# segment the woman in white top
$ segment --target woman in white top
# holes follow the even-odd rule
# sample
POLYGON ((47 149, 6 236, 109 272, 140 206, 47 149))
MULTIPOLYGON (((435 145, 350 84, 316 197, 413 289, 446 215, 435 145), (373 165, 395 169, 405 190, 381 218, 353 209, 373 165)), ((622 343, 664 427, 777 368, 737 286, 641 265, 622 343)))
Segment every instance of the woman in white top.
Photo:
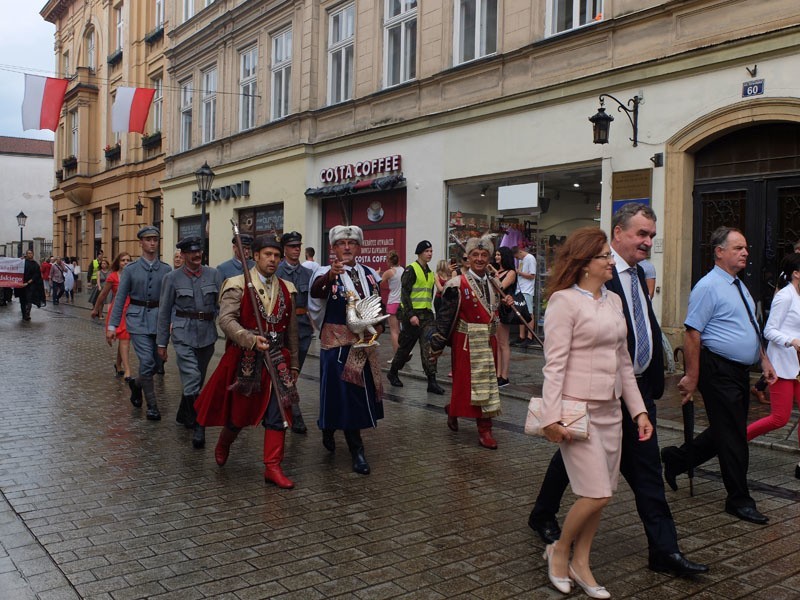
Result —
MULTIPOLYGON (((751 424, 747 428, 747 441, 786 425, 790 418, 793 402, 797 402, 800 408, 800 382, 797 378, 800 371, 800 363, 797 356, 800 351, 800 254, 794 253, 784 258, 783 269, 778 281, 784 285, 774 296, 769 317, 763 332, 764 336, 768 341, 767 354, 779 379, 770 386, 770 394, 771 414, 751 424)), ((795 477, 800 478, 800 463, 795 470, 795 477)))
POLYGON ((74 303, 74 298, 75 278, 72 264, 67 260, 64 264, 66 268, 64 275, 65 277, 64 287, 65 297, 65 303, 74 303))
POLYGON ((401 278, 404 271, 403 267, 399 266, 399 256, 396 251, 392 250, 387 253, 387 262, 388 266, 387 270, 382 273, 381 278, 382 284, 388 284, 389 294, 387 300, 387 313, 390 315, 389 322, 393 353, 397 352, 400 329, 400 326, 397 315, 401 299, 401 278))

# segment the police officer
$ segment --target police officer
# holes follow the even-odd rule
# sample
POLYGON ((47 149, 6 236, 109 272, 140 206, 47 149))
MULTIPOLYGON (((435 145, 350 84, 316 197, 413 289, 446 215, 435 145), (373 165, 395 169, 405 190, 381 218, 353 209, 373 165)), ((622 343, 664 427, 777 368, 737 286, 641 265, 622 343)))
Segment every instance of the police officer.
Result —
POLYGON ((179 241, 176 246, 181 252, 182 266, 171 272, 164 278, 160 297, 157 336, 158 353, 163 361, 167 361, 167 346, 171 336, 183 389, 180 406, 175 420, 188 428, 194 428, 192 443, 195 448, 203 448, 205 441, 205 428, 196 424, 194 402, 204 383, 208 365, 213 355, 217 334, 215 319, 219 311, 218 296, 223 280, 222 275, 216 269, 203 265, 202 240, 198 237, 188 237, 179 241))
MULTIPOLYGON (((222 274, 223 279, 227 279, 234 276, 243 274, 243 260, 239 253, 238 247, 236 243, 236 238, 232 238, 233 252, 233 257, 227 261, 220 264, 215 268, 222 274)), ((252 236, 245 234, 241 234, 240 239, 243 247, 248 269, 252 269, 255 263, 251 258, 251 247, 253 240, 252 236)))
MULTIPOLYGON (((301 369, 308 352, 314 330, 307 312, 308 294, 312 272, 300 263, 300 257, 302 246, 302 235, 295 231, 282 234, 281 242, 284 258, 278 267, 276 273, 278 277, 293 283, 297 291, 294 301, 298 327, 299 345, 299 365, 301 369)), ((305 434, 307 429, 302 416, 299 405, 295 403, 292 407, 292 432, 305 434)))
POLYGON ((116 338, 116 328, 120 323, 126 299, 131 298, 126 313, 126 327, 139 362, 139 375, 129 380, 131 391, 130 401, 136 407, 141 407, 143 393, 148 405, 146 416, 148 420, 160 420, 161 416, 157 404, 153 379, 153 375, 156 371, 157 351, 156 336, 159 302, 163 278, 171 271, 170 266, 158 259, 158 252, 160 237, 159 229, 152 225, 146 225, 136 234, 140 241, 142 256, 123 270, 106 331, 107 342, 111 345, 116 338))

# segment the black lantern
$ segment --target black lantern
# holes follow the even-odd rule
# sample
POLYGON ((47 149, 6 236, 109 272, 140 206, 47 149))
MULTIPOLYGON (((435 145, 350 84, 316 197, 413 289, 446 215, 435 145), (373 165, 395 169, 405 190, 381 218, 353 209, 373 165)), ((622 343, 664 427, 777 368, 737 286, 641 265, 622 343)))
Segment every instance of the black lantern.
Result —
POLYGON ((201 212, 200 234, 201 240, 201 247, 203 250, 202 264, 207 264, 208 254, 206 246, 206 205, 215 175, 206 160, 202 167, 196 171, 195 175, 200 196, 201 212))
POLYGON ((637 95, 627 101, 632 108, 627 107, 615 97, 609 94, 602 94, 599 96, 600 106, 597 113, 593 116, 588 118, 593 125, 593 142, 596 144, 608 144, 609 138, 610 122, 614 120, 612 116, 605 114, 604 101, 606 97, 610 98, 618 104, 618 110, 625 113, 631 124, 633 132, 633 137, 629 138, 633 143, 634 148, 638 146, 638 113, 639 105, 643 102, 643 98, 637 95))
POLYGON ((22 251, 23 247, 23 229, 26 224, 27 216, 24 212, 20 211, 20 212, 17 216, 18 225, 20 228, 20 240, 18 252, 18 258, 21 258, 23 255, 22 251))
POLYGON ((136 213, 137 216, 141 216, 143 215, 143 211, 145 207, 143 203, 141 202, 141 198, 138 198, 137 202, 134 206, 136 213))
POLYGON ((607 144, 609 140, 610 123, 615 119, 605 112, 605 107, 601 105, 596 114, 589 118, 589 120, 593 125, 593 143, 598 144, 607 144))

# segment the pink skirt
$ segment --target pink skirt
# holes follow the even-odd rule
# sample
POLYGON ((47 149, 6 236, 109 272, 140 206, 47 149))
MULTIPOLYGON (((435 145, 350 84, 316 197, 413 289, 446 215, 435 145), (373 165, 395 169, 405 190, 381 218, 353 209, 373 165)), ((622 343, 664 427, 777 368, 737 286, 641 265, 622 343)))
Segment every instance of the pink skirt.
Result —
POLYGON ((398 311, 400 304, 401 303, 391 303, 386 305, 387 314, 394 315, 396 315, 398 311))

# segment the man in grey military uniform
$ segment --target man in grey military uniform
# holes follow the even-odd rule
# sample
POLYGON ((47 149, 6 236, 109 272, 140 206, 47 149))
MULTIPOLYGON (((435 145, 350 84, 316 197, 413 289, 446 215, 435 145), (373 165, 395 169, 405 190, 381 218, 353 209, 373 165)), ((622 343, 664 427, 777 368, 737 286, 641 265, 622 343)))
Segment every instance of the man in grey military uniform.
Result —
POLYGON ((219 310, 218 296, 224 279, 216 269, 203 265, 202 240, 198 237, 188 237, 179 241, 176 246, 180 251, 183 262, 181 267, 169 273, 163 280, 159 304, 158 326, 156 340, 158 348, 158 354, 163 361, 167 361, 167 346, 171 338, 175 353, 183 390, 180 404, 176 417, 177 422, 194 429, 192 444, 195 448, 203 448, 205 441, 205 428, 197 424, 194 402, 204 384, 208 365, 214 353, 214 346, 217 339, 215 320, 219 310))
MULTIPOLYGON (((233 257, 217 266, 216 269, 222 274, 223 280, 232 277, 243 274, 243 263, 236 242, 236 238, 232 238, 233 250, 233 257)), ((248 269, 252 269, 255 263, 251 258, 251 247, 253 240, 252 236, 245 234, 241 234, 240 238, 244 251, 248 269)))
MULTIPOLYGON (((302 246, 302 235, 295 231, 282 234, 281 242, 284 258, 279 265, 276 272, 277 276, 293 283, 297 291, 295 299, 295 311, 297 319, 299 343, 299 366, 301 370, 309 349, 314 330, 307 312, 308 294, 312 272, 300 263, 300 257, 302 246)), ((302 416, 299 404, 295 403, 292 407, 292 432, 305 434, 307 429, 302 416)))
POLYGON ((158 252, 160 237, 159 228, 147 224, 136 233, 140 241, 142 256, 123 270, 106 332, 107 342, 112 343, 116 337, 116 329, 120 323, 126 298, 131 298, 126 313, 126 327, 139 362, 139 375, 129 381, 131 392, 130 402, 136 407, 141 407, 143 393, 148 405, 146 416, 148 420, 160 420, 161 416, 157 404, 154 386, 153 375, 157 368, 157 354, 156 335, 160 293, 163 279, 172 269, 169 265, 158 259, 158 252))

